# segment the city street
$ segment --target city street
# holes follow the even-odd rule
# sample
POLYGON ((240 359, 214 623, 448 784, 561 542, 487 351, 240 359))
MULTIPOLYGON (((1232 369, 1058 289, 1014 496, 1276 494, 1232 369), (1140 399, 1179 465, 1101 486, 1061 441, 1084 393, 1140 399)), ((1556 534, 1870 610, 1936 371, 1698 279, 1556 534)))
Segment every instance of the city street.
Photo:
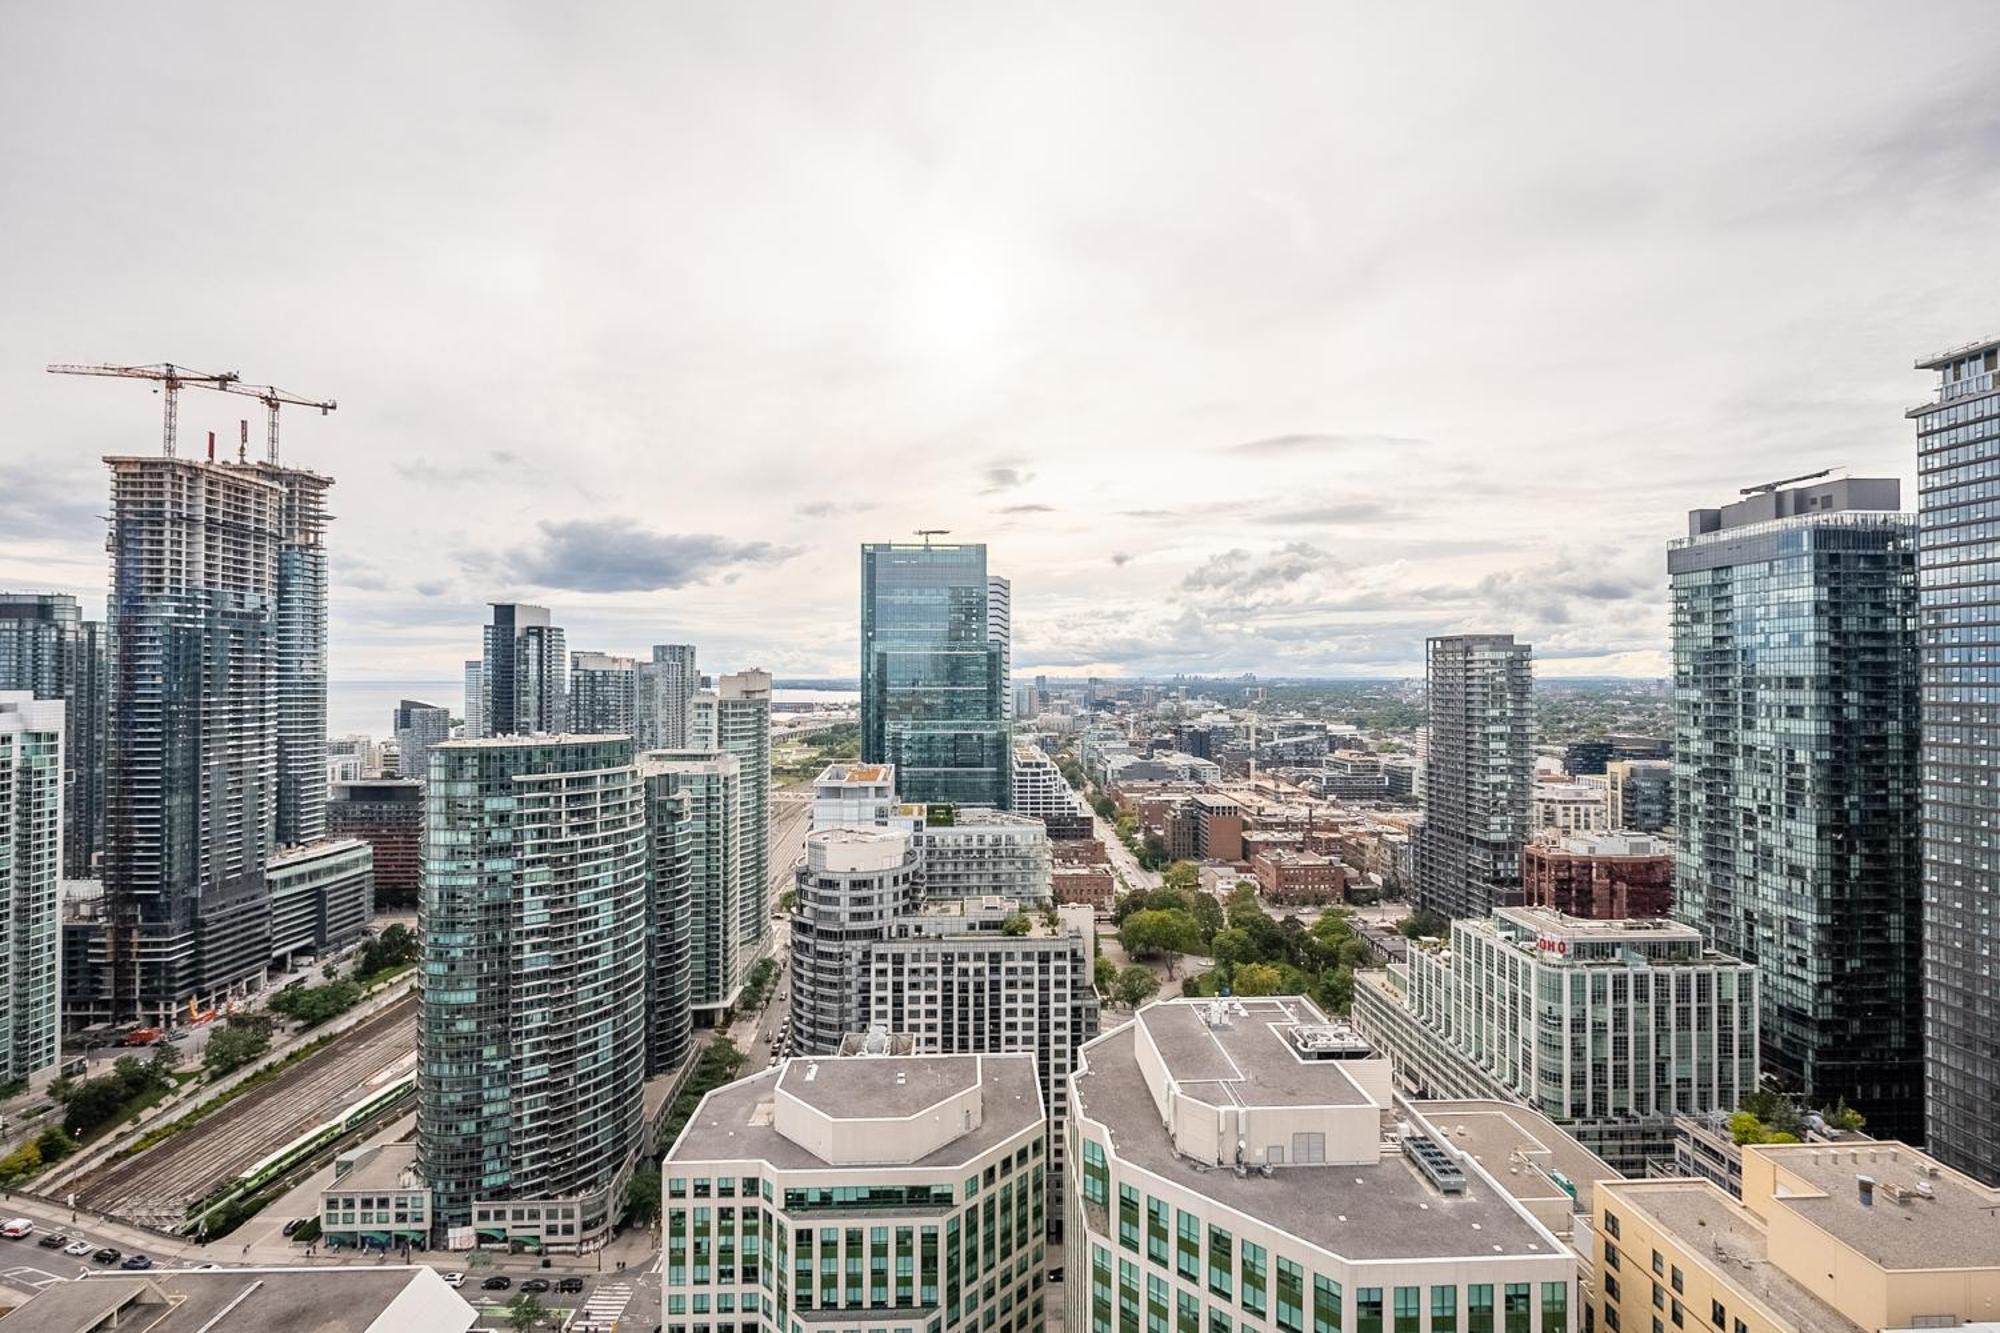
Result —
POLYGON ((1116 827, 1101 817, 1093 816, 1094 835, 1104 845, 1122 889, 1153 891, 1161 886, 1161 875, 1142 869, 1135 858, 1118 837, 1116 827))

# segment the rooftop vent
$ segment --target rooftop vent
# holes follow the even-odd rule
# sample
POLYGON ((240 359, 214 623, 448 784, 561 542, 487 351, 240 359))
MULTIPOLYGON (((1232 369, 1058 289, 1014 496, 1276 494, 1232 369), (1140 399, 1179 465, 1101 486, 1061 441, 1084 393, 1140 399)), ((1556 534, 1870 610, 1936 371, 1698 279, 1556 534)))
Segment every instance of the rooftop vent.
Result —
POLYGON ((1441 1193, 1457 1194, 1465 1192, 1467 1182, 1464 1172, 1445 1150, 1427 1135, 1412 1135, 1402 1140, 1405 1155, 1410 1157, 1441 1193))
POLYGON ((1291 1029, 1293 1044, 1303 1058, 1316 1060, 1365 1058, 1373 1054, 1372 1046, 1351 1027, 1345 1024, 1300 1024, 1291 1029))

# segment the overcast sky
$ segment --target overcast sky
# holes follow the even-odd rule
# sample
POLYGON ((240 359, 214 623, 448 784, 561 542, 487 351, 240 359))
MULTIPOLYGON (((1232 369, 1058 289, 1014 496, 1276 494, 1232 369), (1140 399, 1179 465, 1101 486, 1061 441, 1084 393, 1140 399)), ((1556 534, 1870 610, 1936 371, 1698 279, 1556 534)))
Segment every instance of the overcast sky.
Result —
MULTIPOLYGON (((1315 5, 367 4, 6 5, 0 32, 0 586, 69 590, 102 607, 104 455, 157 449, 158 402, 142 384, 44 375, 44 362, 176 362, 340 400, 335 415, 289 417, 287 460, 334 475, 334 677, 453 677, 492 598, 548 603, 576 648, 626 651, 691 638, 708 668, 854 674, 859 543, 947 527, 1013 578, 1016 670, 1393 675, 1420 669, 1426 634, 1509 630, 1534 642, 1542 675, 1664 671, 1664 548, 1690 507, 1724 502, 1741 486, 1835 464, 1913 482, 1913 435, 1901 413, 1931 391, 1914 358, 1999 332, 2000 10, 1991 5, 1315 5)), ((250 400, 184 393, 183 450, 261 410, 250 400)))

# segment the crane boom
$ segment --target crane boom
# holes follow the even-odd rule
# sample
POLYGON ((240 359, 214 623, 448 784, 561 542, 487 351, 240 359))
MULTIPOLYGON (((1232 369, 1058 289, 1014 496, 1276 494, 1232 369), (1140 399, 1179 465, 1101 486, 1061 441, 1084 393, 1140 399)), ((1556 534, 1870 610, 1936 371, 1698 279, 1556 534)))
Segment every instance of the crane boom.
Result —
POLYGON ((192 384, 225 389, 241 378, 235 372, 205 373, 168 363, 134 366, 53 364, 46 366, 47 373, 75 375, 145 379, 159 383, 164 396, 163 451, 168 458, 175 457, 176 450, 178 392, 185 385, 192 384))
POLYGON ((338 407, 334 400, 313 400, 272 386, 242 384, 232 377, 231 381, 214 383, 205 386, 225 392, 255 397, 267 407, 267 459, 273 466, 279 463, 279 413, 281 405, 295 405, 318 409, 324 415, 338 407))

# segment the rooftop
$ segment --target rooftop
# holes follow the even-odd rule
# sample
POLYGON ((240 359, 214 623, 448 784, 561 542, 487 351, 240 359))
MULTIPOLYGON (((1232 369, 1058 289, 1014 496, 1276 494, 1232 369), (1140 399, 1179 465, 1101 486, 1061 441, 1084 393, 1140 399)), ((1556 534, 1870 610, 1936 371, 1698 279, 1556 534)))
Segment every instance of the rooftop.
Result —
POLYGON ((1756 1150, 1780 1167, 1778 1188, 1770 1206, 1787 1209, 1887 1269, 2000 1268, 2000 1193, 1940 1165, 1924 1153, 1891 1141, 1830 1144, 1768 1145, 1756 1150), (1873 1182, 1872 1205, 1863 1206, 1857 1178, 1866 1176, 1873 1182))
POLYGON ((713 1091, 703 1099, 667 1156, 670 1161, 763 1161, 775 1169, 824 1170, 829 1164, 818 1154, 789 1138, 775 1126, 774 1106, 781 1078, 786 1092, 828 1115, 843 1118, 877 1118, 917 1111, 974 1083, 980 1088, 981 1118, 973 1129, 915 1161, 899 1164, 912 1169, 952 1169, 980 1156, 1029 1128, 1040 1129, 1043 1117, 1040 1083, 1032 1056, 1024 1055, 796 1058, 713 1091), (899 1089, 894 1076, 899 1067, 905 1072, 906 1082, 899 1089), (815 1065, 819 1072, 807 1083, 806 1070, 815 1065))
POLYGON ((363 1149, 353 1155, 352 1164, 326 1187, 335 1190, 381 1189, 386 1190, 420 1188, 416 1181, 420 1179, 409 1174, 415 1172, 418 1146, 413 1142, 400 1142, 363 1149))
POLYGON ((1491 919, 1476 924, 1488 927, 1504 924, 1545 936, 1574 941, 1613 941, 1626 940, 1699 942, 1702 937, 1697 928, 1663 918, 1598 919, 1571 916, 1548 908, 1532 907, 1496 908, 1491 919))
POLYGON ((1622 1178, 1622 1174, 1536 1110, 1514 1104, 1490 1100, 1424 1100, 1409 1105, 1431 1125, 1438 1137, 1485 1167, 1497 1183, 1547 1221, 1542 1205, 1582 1213, 1592 1213, 1595 1182, 1622 1178), (1558 1174, 1577 1190, 1573 1197, 1557 1178, 1558 1174))
MULTIPOLYGON (((1104 1126, 1118 1158, 1246 1216, 1256 1218, 1332 1253, 1354 1261, 1565 1254, 1561 1240, 1526 1217, 1500 1189, 1477 1171, 1470 1171, 1463 1193, 1444 1194, 1431 1187, 1408 1159, 1392 1148, 1369 1164, 1290 1165, 1266 1177, 1201 1164, 1176 1152, 1135 1054, 1136 1023, 1129 1023, 1084 1048, 1084 1067, 1073 1077, 1077 1116, 1104 1126)), ((1221 1072, 1210 1056, 1195 1070, 1221 1072)), ((1256 1052, 1254 1040, 1243 1048, 1256 1052)))
POLYGON ((1215 1023, 1205 1016, 1231 1002, 1219 1001, 1213 1005, 1166 1003, 1140 1009, 1136 1021, 1145 1028, 1166 1065, 1168 1074, 1186 1094, 1214 1106, 1272 1107, 1354 1105, 1369 1102, 1369 1096, 1336 1061, 1302 1061, 1288 1038, 1293 1026, 1320 1027, 1327 1023, 1316 1008, 1294 996, 1233 1002, 1245 1013, 1224 1015, 1230 1021, 1215 1023))
POLYGON ((477 1313, 429 1267, 368 1267, 360 1268, 243 1268, 202 1271, 156 1269, 143 1274, 93 1273, 76 1281, 51 1283, 5 1318, 10 1333, 93 1333, 123 1310, 118 1326, 162 1333, 355 1333, 374 1328, 393 1304, 403 1321, 393 1326, 424 1329, 428 1333, 462 1333, 477 1323, 477 1313))

